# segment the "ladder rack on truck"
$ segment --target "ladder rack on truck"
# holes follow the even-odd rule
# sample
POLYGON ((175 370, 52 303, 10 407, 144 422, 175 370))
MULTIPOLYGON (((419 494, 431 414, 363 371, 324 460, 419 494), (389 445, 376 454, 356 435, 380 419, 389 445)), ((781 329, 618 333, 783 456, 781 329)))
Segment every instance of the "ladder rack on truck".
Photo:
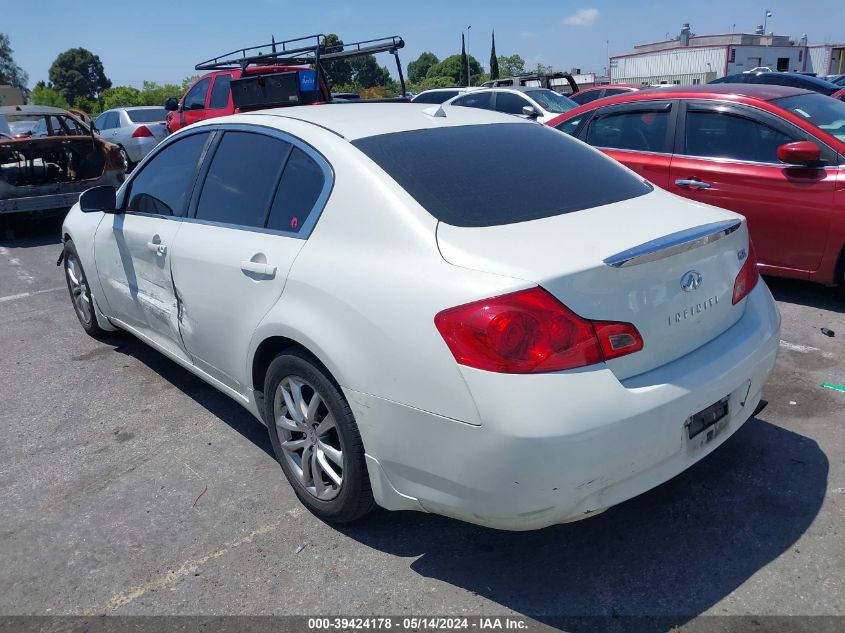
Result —
POLYGON ((274 37, 270 43, 238 49, 199 63, 194 68, 199 71, 206 71, 240 69, 245 73, 250 66, 312 65, 325 81, 322 63, 384 52, 392 54, 395 59, 403 96, 406 96, 406 87, 398 50, 404 47, 404 41, 399 35, 351 43, 326 43, 326 37, 323 33, 277 42, 274 37))

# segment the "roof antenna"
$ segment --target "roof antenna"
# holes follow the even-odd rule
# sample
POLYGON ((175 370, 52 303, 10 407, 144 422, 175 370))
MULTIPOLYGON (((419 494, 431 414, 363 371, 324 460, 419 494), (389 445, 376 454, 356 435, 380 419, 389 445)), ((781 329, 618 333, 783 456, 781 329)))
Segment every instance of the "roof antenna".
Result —
POLYGON ((433 117, 441 117, 446 118, 446 112, 443 108, 442 104, 440 104, 436 107, 432 107, 424 109, 423 113, 433 117))

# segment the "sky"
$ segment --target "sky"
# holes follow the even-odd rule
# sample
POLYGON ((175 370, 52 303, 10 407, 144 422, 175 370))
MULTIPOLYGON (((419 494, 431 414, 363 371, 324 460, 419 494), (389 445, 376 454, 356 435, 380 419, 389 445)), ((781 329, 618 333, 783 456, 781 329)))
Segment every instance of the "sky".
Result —
MULTIPOLYGON (((269 42, 271 34, 278 40, 318 33, 336 33, 346 42, 400 34, 407 44, 400 54, 404 67, 426 50, 442 58, 460 51, 461 32, 468 33, 468 50, 489 70, 491 32, 495 30, 498 55, 520 54, 530 67, 542 62, 559 70, 581 69, 585 72, 605 72, 608 50, 611 55, 630 52, 634 45, 676 36, 686 21, 697 35, 753 31, 769 9, 768 31, 797 38, 806 32, 811 43, 845 42, 845 2, 841 0, 765 0, 763 5, 741 0, 709 0, 697 3, 668 0, 601 0, 507 2, 496 0, 427 0, 420 2, 369 0, 342 1, 338 0, 242 0, 238 3, 188 0, 148 0, 129 2, 87 0, 82 3, 30 0, 23 2, 4 2, 0 31, 9 34, 16 62, 30 74, 29 86, 47 78, 50 64, 61 51, 80 46, 98 54, 113 85, 139 86, 145 80, 174 84, 195 73, 193 66, 200 61, 234 49, 269 42)), ((379 55, 379 62, 394 70, 390 56, 379 55)))

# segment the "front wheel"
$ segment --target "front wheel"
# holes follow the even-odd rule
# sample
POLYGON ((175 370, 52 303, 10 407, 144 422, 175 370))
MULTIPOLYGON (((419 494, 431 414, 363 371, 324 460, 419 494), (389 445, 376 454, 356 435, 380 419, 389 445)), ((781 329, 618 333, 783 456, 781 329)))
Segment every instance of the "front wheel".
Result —
POLYGON ((92 337, 99 338, 107 333, 100 327, 96 319, 94 302, 90 292, 89 284, 72 239, 65 241, 63 257, 65 277, 75 313, 84 330, 92 337))
POLYGON ((278 355, 269 367, 264 384, 264 416, 276 457, 300 501, 312 512, 325 521, 340 523, 356 520, 375 507, 365 461, 363 444, 353 415, 343 394, 319 363, 305 352, 293 349, 278 355))

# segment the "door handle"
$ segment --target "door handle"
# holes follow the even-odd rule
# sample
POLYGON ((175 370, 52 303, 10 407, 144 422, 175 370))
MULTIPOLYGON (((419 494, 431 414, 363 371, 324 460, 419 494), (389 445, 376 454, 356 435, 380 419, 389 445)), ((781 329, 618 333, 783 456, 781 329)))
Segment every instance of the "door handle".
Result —
POLYGON ((243 272, 269 277, 271 278, 275 276, 277 266, 271 264, 249 261, 241 261, 240 267, 243 272))
POLYGON ((707 182, 696 180, 698 179, 679 179, 675 181, 675 185, 684 188, 707 189, 711 187, 711 184, 707 182))
POLYGON ((153 242, 152 241, 147 243, 147 248, 151 251, 158 255, 165 255, 167 251, 167 246, 164 244, 153 242))

